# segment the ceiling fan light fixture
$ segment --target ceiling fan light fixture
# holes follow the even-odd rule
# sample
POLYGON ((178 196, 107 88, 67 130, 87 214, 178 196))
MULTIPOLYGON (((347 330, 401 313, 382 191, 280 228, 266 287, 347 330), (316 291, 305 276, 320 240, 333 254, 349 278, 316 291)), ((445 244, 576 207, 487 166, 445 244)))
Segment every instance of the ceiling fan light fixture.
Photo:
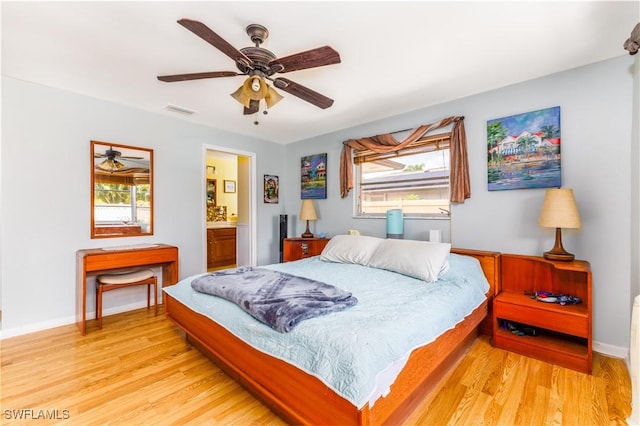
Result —
POLYGON ((265 98, 268 93, 268 87, 260 77, 256 76, 251 76, 244 81, 244 82, 231 96, 248 109, 251 100, 260 100, 265 98))
POLYGON ((243 84, 243 89, 246 96, 253 100, 259 100, 264 99, 268 92, 267 86, 261 78, 257 76, 251 76, 247 78, 243 84))
POLYGON ((267 84, 263 78, 254 75, 247 78, 243 84, 233 93, 231 95, 235 100, 242 104, 245 108, 249 108, 252 100, 260 101, 260 100, 264 99, 268 108, 274 105, 284 98, 267 84))
POLYGON ((126 166, 122 163, 112 158, 107 158, 99 164, 97 166, 99 169, 110 172, 116 171, 121 169, 125 167, 126 166))

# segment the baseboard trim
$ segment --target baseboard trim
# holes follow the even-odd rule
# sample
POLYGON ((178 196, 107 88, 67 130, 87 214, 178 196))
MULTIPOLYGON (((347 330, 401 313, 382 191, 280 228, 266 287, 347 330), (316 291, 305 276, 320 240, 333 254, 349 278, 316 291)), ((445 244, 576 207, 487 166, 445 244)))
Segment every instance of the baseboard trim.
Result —
MULTIPOLYGON (((13 328, 0 330, 0 340, 32 333, 57 327, 64 326, 76 323, 76 317, 72 316, 27 325, 27 326, 13 328)), ((103 316, 107 316, 120 313, 148 307, 147 306, 146 300, 134 303, 110 308, 103 310, 103 316)), ((87 320, 95 319, 95 311, 87 312, 87 320)), ((163 304, 159 297, 158 304, 163 304)))
POLYGON ((624 359, 627 363, 628 367, 629 351, 629 347, 622 347, 614 345, 604 343, 596 341, 593 341, 592 346, 592 350, 599 353, 616 358, 624 359))

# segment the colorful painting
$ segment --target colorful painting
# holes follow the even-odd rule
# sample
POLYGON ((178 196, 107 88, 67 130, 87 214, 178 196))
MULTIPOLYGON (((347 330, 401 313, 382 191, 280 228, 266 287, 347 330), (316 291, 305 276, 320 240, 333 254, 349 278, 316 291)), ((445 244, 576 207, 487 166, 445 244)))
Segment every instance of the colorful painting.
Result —
POLYGON ((301 199, 327 199, 326 184, 326 167, 327 153, 306 156, 301 158, 301 199))
POLYGON ((560 106, 549 108, 487 121, 488 191, 517 189, 561 187, 561 167, 560 106))
POLYGON ((278 176, 272 175, 264 175, 264 203, 277 204, 279 201, 279 180, 278 176))

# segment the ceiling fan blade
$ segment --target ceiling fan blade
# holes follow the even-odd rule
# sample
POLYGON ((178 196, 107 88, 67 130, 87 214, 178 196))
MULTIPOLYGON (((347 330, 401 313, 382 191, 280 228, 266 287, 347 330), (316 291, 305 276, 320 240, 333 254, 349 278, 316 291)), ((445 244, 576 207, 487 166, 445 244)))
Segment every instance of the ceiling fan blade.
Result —
POLYGON ((339 53, 329 46, 320 47, 281 58, 277 58, 270 62, 268 66, 280 65, 283 67, 283 71, 278 71, 282 73, 340 63, 341 61, 339 53))
POLYGON ((248 66, 252 62, 248 57, 230 44, 225 40, 204 24, 198 21, 187 19, 181 19, 176 21, 181 25, 212 45, 235 61, 246 63, 248 66))
POLYGON ((157 75, 157 79, 161 81, 168 82, 184 81, 210 78, 229 77, 240 75, 243 75, 236 72, 230 71, 219 71, 217 72, 211 72, 193 73, 172 75, 158 76, 157 75))
POLYGON ((102 154, 100 153, 96 153, 95 155, 94 153, 94 158, 107 158, 111 156, 111 157, 115 158, 133 160, 140 160, 144 159, 144 157, 134 156, 123 156, 119 154, 114 154, 110 155, 106 153, 102 154))
POLYGON ((277 78, 273 80, 276 87, 288 93, 298 97, 322 109, 325 109, 333 105, 334 100, 299 84, 285 78, 277 78))
POLYGON ((249 106, 244 108, 244 115, 250 115, 258 112, 259 110, 259 100, 251 100, 249 106))

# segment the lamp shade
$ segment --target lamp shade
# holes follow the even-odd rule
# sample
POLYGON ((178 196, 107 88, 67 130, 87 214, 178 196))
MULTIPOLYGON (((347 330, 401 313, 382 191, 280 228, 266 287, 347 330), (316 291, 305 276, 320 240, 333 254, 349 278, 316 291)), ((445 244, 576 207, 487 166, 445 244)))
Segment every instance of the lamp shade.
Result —
POLYGON ((282 96, 271 87, 267 85, 263 78, 256 76, 249 76, 244 82, 231 96, 237 101, 247 108, 249 108, 251 100, 260 100, 265 99, 268 108, 274 105, 282 99, 282 96))
POLYGON ((267 105, 267 108, 270 108, 284 98, 271 87, 268 87, 267 95, 265 97, 265 101, 267 105))
POLYGON ((302 200, 302 203, 299 218, 301 220, 317 220, 317 216, 315 208, 313 202, 314 201, 310 199, 302 200))
POLYGON ((242 85, 233 93, 231 95, 233 98, 244 106, 248 108, 250 104, 251 98, 245 94, 244 85, 242 85))
POLYGON ((581 228, 581 221, 572 189, 567 188, 547 189, 545 196, 539 218, 538 223, 541 227, 562 228, 581 228))
POLYGON ((105 171, 109 171, 111 172, 119 170, 125 167, 126 166, 122 163, 112 158, 107 158, 99 164, 96 166, 100 169, 105 171))

